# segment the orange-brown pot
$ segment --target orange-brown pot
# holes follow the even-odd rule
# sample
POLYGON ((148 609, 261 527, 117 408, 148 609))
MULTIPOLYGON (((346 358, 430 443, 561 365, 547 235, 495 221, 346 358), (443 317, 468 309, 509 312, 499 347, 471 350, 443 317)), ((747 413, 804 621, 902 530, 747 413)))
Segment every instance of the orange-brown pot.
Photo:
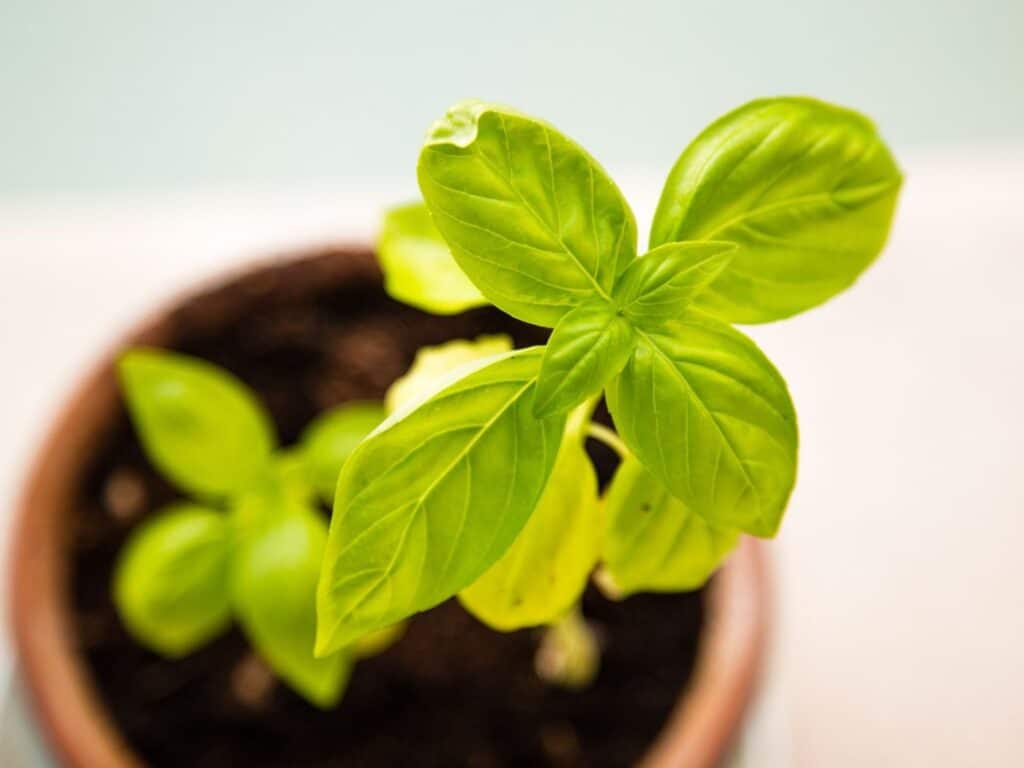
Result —
MULTIPOLYGON (((42 734, 60 761, 76 768, 115 768, 141 765, 114 727, 75 647, 69 600, 69 562, 66 537, 76 489, 89 459, 119 409, 112 352, 81 382, 51 426, 29 474, 17 506, 11 553, 10 591, 11 620, 18 659, 42 734)), ((737 733, 757 682, 765 651, 770 605, 767 560, 763 544, 746 538, 714 581, 708 593, 707 619, 694 674, 644 764, 653 768, 710 768, 721 763, 737 733)), ((318 286, 378 274, 373 252, 364 247, 339 247, 273 259, 194 291, 144 322, 119 345, 161 345, 173 341, 183 330, 231 321, 232 304, 217 301, 218 316, 197 310, 209 294, 255 296, 265 293, 300 296, 318 286)))

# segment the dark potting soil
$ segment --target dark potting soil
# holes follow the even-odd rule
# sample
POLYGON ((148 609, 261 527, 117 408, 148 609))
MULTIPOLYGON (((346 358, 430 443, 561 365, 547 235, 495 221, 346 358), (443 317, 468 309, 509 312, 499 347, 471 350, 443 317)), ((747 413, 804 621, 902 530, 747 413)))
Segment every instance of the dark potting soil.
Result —
MULTIPOLYGON (((187 768, 345 766, 495 767, 500 766, 628 766, 639 758, 657 735, 690 675, 703 616, 701 594, 636 596, 616 604, 589 590, 583 612, 599 629, 604 646, 599 680, 583 693, 542 685, 532 669, 539 632, 495 633, 476 621, 453 600, 413 619, 402 639, 382 655, 358 663, 340 706, 320 712, 274 679, 236 628, 185 659, 169 661, 140 648, 125 632, 109 597, 113 561, 133 526, 178 494, 149 467, 123 411, 83 481, 72 530, 72 597, 78 643, 100 693, 124 737, 149 765, 187 768)), ((546 331, 522 324, 491 308, 442 319, 388 300, 372 267, 337 280, 337 254, 325 253, 303 264, 267 269, 193 301, 175 315, 175 347, 230 369, 257 391, 275 419, 282 445, 292 443, 316 413, 350 399, 380 399, 391 382, 408 368, 418 347, 486 333, 509 333, 519 346, 544 342, 546 331)), ((604 482, 615 467, 610 451, 590 446, 604 482)))

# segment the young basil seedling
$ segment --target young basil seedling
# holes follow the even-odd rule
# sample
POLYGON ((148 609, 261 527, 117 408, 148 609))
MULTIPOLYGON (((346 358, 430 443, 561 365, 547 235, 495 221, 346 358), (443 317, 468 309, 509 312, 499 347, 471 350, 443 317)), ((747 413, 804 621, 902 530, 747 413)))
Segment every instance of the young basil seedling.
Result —
POLYGON ((319 659, 313 655, 316 627, 315 592, 327 539, 327 523, 313 501, 317 493, 330 504, 339 469, 358 443, 384 419, 383 407, 370 403, 349 404, 327 413, 309 427, 298 447, 278 451, 270 419, 252 393, 232 375, 200 360, 155 350, 135 349, 122 356, 118 368, 128 407, 148 457, 169 480, 198 499, 195 503, 175 503, 134 530, 116 565, 113 588, 114 600, 126 627, 142 645, 171 658, 187 655, 222 632, 236 618, 258 652, 283 680, 316 706, 328 707, 340 700, 354 659, 386 648, 387 636, 368 637, 362 645, 351 646, 319 659))
POLYGON ((446 312, 467 295, 456 280, 399 280, 425 263, 418 245, 429 231, 432 257, 448 276, 454 262, 485 299, 517 319, 554 329, 547 344, 467 362, 407 401, 357 447, 341 470, 317 598, 317 653, 324 655, 456 594, 470 611, 498 630, 533 624, 552 624, 537 669, 561 668, 566 684, 589 679, 596 645, 575 607, 594 562, 601 560, 601 583, 613 594, 694 589, 704 583, 742 534, 775 536, 795 481, 798 441, 796 416, 784 379, 753 342, 730 324, 778 320, 820 304, 849 286, 878 255, 887 237, 901 183, 898 167, 870 121, 849 110, 804 97, 757 100, 717 120, 684 151, 668 177, 652 226, 649 251, 638 256, 635 217, 615 183, 586 151, 546 123, 510 109, 474 101, 458 103, 431 128, 419 158, 418 179, 426 207, 394 214, 380 248, 391 293, 418 306, 446 312), (609 442, 625 459, 601 505, 597 503, 592 470, 581 448, 585 434, 609 442), (588 421, 594 405, 603 392, 619 436, 588 421), (443 257, 426 212, 454 260, 443 257))

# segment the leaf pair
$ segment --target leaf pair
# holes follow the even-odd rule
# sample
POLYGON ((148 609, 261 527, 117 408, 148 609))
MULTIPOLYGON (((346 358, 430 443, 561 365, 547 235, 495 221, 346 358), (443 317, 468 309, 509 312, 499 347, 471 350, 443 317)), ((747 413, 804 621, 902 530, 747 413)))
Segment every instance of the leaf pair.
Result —
POLYGON ((146 646, 171 657, 185 655, 223 631, 236 616, 256 649, 282 678, 316 705, 329 707, 341 697, 351 664, 351 653, 337 653, 321 660, 312 656, 316 627, 315 590, 327 536, 327 522, 311 505, 315 490, 330 502, 339 468, 353 447, 384 418, 380 406, 357 404, 328 413, 310 427, 297 450, 276 453, 270 420, 251 392, 234 377, 202 361, 152 350, 132 350, 120 360, 119 371, 127 402, 147 454, 164 475, 205 501, 172 505, 136 529, 120 556, 113 585, 115 601, 127 628, 146 646))
POLYGON ((718 275, 727 263, 734 246, 727 243, 710 242, 706 243, 669 243, 632 262, 616 281, 611 300, 595 299, 577 306, 560 319, 549 340, 542 365, 534 411, 538 415, 568 410, 601 391, 610 380, 624 368, 640 342, 642 328, 660 328, 665 320, 681 315, 693 298, 718 275))

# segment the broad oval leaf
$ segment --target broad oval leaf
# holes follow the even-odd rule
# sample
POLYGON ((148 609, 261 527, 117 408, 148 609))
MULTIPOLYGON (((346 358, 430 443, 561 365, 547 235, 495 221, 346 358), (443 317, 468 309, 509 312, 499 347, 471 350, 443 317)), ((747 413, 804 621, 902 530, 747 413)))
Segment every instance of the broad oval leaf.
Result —
POLYGON ((715 121, 684 151, 668 177, 652 226, 651 247, 682 240, 727 240, 740 246, 728 268, 697 300, 700 305, 725 321, 745 323, 766 322, 786 317, 820 304, 849 286, 879 254, 887 238, 901 182, 901 171, 871 121, 856 112, 809 98, 778 98, 753 101, 715 121))
POLYGON ((389 295, 402 302, 435 314, 454 314, 488 303, 455 261, 446 242, 432 221, 429 211, 423 203, 417 202, 393 208, 386 213, 377 244, 377 252, 384 276, 385 288, 389 295))
POLYGON ((339 473, 343 464, 363 439, 384 420, 386 413, 382 404, 371 402, 354 402, 341 405, 321 415, 308 426, 301 439, 301 453, 309 480, 323 500, 328 504, 332 503, 339 473))
POLYGON ((293 501, 282 507, 278 507, 274 516, 247 530, 240 540, 232 571, 232 591, 235 610, 246 635, 260 655, 285 682, 313 704, 325 708, 332 706, 341 698, 349 675, 352 660, 343 652, 320 658, 313 656, 316 633, 316 588, 327 539, 327 524, 320 514, 293 501))
POLYGON ((665 244, 653 249, 633 262, 622 275, 615 288, 614 297, 616 304, 629 320, 643 324, 651 321, 658 322, 663 318, 680 317, 685 309, 727 266, 737 246, 731 243, 713 241, 691 241, 665 244))
POLYGON ((624 597, 637 592, 669 592, 695 590, 703 585, 738 543, 739 533, 734 529, 713 527, 673 495, 631 456, 620 465, 607 491, 605 509, 607 525, 602 554, 604 580, 610 580, 617 595, 624 597))
POLYGON ((130 414, 148 457, 165 476, 182 489, 204 496, 230 496, 251 487, 267 469, 275 441, 270 419, 251 391, 231 374, 202 360, 152 349, 134 349, 123 355, 118 362, 118 371, 130 414))
POLYGON ((473 340, 453 340, 439 345, 421 348, 417 351, 413 364, 407 372, 393 383, 386 394, 386 407, 389 412, 425 400, 445 385, 448 375, 467 364, 509 352, 513 347, 512 339, 506 335, 482 335, 473 340))
POLYGON ((472 583, 505 552, 533 512, 550 475, 564 426, 565 416, 537 420, 530 411, 542 349, 533 347, 504 355, 446 387, 411 411, 393 415, 356 449, 342 469, 318 594, 318 654, 349 645, 363 635, 435 605, 472 583))
POLYGON ((626 367, 607 389, 609 407, 621 438, 644 466, 693 511, 715 526, 734 527, 761 537, 774 536, 795 480, 798 437, 795 412, 783 378, 751 340, 724 323, 692 315, 677 321, 666 321, 661 329, 638 330, 638 344, 626 367))
POLYGON ((564 314, 579 303, 597 296, 609 298, 616 278, 636 255, 636 225, 632 212, 612 180, 586 151, 549 125, 509 109, 477 102, 458 103, 433 125, 419 158, 418 177, 421 191, 437 225, 463 270, 490 301, 516 318, 552 328, 564 314))
POLYGON ((143 523, 134 531, 118 557, 113 580, 113 598, 125 627, 143 645, 166 656, 177 657, 188 654, 226 629, 231 620, 229 578, 229 567, 232 543, 230 527, 223 513, 190 504, 179 504, 170 507, 143 523))
POLYGON ((578 602, 597 560, 602 531, 596 472, 584 448, 585 429, 592 407, 584 406, 572 414, 547 485, 540 501, 526 525, 512 545, 497 562, 458 596, 463 606, 483 622, 500 631, 552 623, 562 618, 578 602))
POLYGON ((534 412, 538 417, 559 412, 566 412, 601 390, 607 382, 621 370, 631 353, 635 338, 631 324, 613 305, 603 301, 592 301, 579 305, 560 319, 546 346, 539 376, 534 404, 534 412))

